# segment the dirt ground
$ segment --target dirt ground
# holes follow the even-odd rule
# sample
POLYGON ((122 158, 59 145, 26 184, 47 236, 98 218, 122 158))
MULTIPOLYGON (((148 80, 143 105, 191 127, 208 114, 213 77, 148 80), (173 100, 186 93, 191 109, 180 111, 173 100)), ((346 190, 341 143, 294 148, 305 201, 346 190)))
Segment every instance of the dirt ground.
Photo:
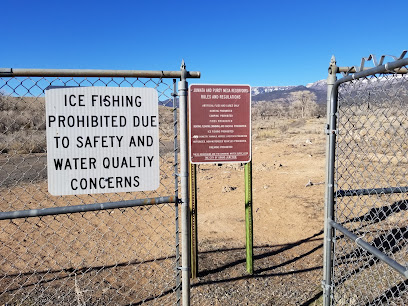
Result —
POLYGON ((197 177, 198 194, 197 209, 199 262, 197 279, 193 281, 192 300, 201 305, 244 305, 248 304, 269 305, 307 305, 319 299, 321 289, 323 241, 322 237, 324 208, 325 149, 324 120, 317 119, 280 122, 259 122, 253 133, 253 206, 254 250, 254 276, 249 276, 245 270, 245 255, 244 170, 242 166, 237 164, 211 165, 199 165, 197 177), (220 250, 217 257, 213 250, 220 250))
MULTIPOLYGON (((275 138, 253 140, 253 198, 254 240, 258 245, 273 244, 286 244, 306 238, 322 229, 323 219, 325 138, 323 132, 323 124, 319 125, 320 121, 310 121, 302 127, 291 129, 275 138), (321 134, 310 134, 320 129, 321 134)), ((199 237, 207 240, 222 239, 245 242, 244 211, 244 170, 241 165, 231 164, 226 164, 221 166, 211 165, 199 165, 197 178, 198 194, 198 225, 199 237)))
MULTIPOLYGON (((253 123, 253 195, 254 275, 249 275, 246 270, 245 255, 244 171, 241 164, 199 165, 197 174, 198 196, 197 206, 199 265, 197 278, 192 281, 191 299, 193 305, 305 305, 320 301, 322 274, 325 148, 324 119, 284 119, 280 120, 261 120, 253 123)), ((92 305, 117 304, 134 305, 143 304, 166 305, 175 303, 173 272, 167 273, 174 268, 174 234, 172 230, 175 221, 169 217, 174 213, 174 207, 164 206, 157 209, 141 208, 116 211, 41 218, 37 221, 26 219, 19 221, 1 221, 0 234, 1 243, 0 280, 0 303, 11 304, 21 299, 30 304, 47 303, 92 305), (155 283, 165 282, 162 288, 155 283)), ((19 168, 20 163, 3 159, 3 170, 11 167, 16 169, 7 173, 1 198, 2 210, 31 209, 40 202, 40 208, 56 205, 71 205, 124 200, 130 199, 131 194, 122 199, 119 195, 86 197, 54 198, 46 194, 45 167, 36 168, 30 165, 19 168), (24 183, 24 176, 31 177, 33 184, 24 183), (19 171, 25 174, 18 180, 19 171)), ((147 198, 171 191, 171 177, 167 176, 158 193, 145 193, 147 198)), ((171 174, 172 161, 170 156, 164 167, 171 174)), ((34 159, 33 166, 44 157, 30 157, 34 159)))

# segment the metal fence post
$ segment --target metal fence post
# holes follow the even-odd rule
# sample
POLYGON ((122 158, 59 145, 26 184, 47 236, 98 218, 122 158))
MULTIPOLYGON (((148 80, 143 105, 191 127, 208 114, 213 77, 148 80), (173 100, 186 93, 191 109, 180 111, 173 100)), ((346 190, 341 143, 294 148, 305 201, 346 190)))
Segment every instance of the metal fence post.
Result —
MULTIPOLYGON (((336 60, 334 54, 331 58, 330 65, 328 69, 327 88, 327 120, 329 120, 330 108, 329 109, 330 104, 331 94, 333 86, 337 79, 336 75, 337 71, 336 60)), ((327 124, 329 124, 329 121, 327 121, 327 124)))
MULTIPOLYGON (((179 205, 178 207, 179 199, 179 186, 178 179, 177 175, 175 175, 175 228, 176 233, 175 237, 176 251, 176 258, 175 262, 176 268, 176 294, 177 300, 176 305, 180 305, 181 297, 181 280, 179 268, 180 264, 180 244, 179 237, 180 233, 179 224, 179 205)), ((178 170, 179 163, 178 162, 178 153, 177 155, 179 149, 178 144, 178 126, 177 105, 177 101, 176 97, 178 97, 176 83, 176 79, 173 79, 173 94, 172 92, 173 100, 173 114, 174 136, 174 173, 176 174, 178 170)))
POLYGON ((186 66, 183 59, 181 67, 181 75, 178 88, 179 92, 180 126, 180 168, 181 196, 182 207, 181 211, 182 235, 182 268, 181 266, 182 274, 182 305, 186 306, 190 305, 190 216, 189 211, 188 180, 188 134, 187 117, 188 119, 187 108, 188 82, 186 80, 187 75, 186 66))
POLYGON ((327 110, 326 135, 327 133, 326 142, 326 178, 325 201, 324 230, 324 235, 323 278, 323 306, 330 306, 331 284, 332 260, 331 256, 332 248, 332 229, 329 223, 332 217, 332 210, 329 206, 330 201, 328 197, 329 195, 329 172, 334 170, 330 165, 329 161, 330 147, 330 125, 331 103, 331 99, 333 86, 336 81, 336 76, 337 68, 335 58, 333 54, 328 71, 327 86, 327 110))

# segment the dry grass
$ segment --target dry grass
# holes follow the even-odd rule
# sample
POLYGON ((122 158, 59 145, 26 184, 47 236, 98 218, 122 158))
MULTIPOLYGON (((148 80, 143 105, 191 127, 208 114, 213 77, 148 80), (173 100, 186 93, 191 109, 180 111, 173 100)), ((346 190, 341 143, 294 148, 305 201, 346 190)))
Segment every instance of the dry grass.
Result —
MULTIPOLYGON (((17 154, 42 153, 46 153, 46 135, 45 100, 41 97, 20 97, 0 96, 0 153, 17 154)), ((173 111, 171 107, 159 106, 159 111, 160 139, 164 141, 173 139, 174 126, 173 123, 173 111)))

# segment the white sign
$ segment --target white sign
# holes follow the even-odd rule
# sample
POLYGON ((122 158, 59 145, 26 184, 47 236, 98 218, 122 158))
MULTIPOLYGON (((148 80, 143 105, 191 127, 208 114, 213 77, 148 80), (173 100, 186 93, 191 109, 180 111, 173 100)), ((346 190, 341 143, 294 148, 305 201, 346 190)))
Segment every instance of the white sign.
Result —
POLYGON ((49 192, 53 195, 69 195, 156 190, 159 186, 159 138, 158 95, 156 90, 151 88, 76 87, 77 88, 51 88, 47 90, 45 96, 46 104, 48 187, 49 192))

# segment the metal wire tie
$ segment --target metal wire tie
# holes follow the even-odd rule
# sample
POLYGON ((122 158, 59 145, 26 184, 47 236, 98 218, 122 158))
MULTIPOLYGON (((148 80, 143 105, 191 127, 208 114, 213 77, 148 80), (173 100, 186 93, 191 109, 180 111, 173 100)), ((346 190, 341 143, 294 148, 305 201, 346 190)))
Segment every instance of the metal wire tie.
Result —
POLYGON ((365 237, 365 232, 363 235, 356 238, 355 242, 358 246, 358 241, 365 237))
POLYGON ((185 271, 190 271, 190 267, 177 267, 178 270, 185 271))
POLYGON ((322 289, 324 289, 326 293, 328 290, 332 290, 333 289, 333 285, 332 284, 328 285, 326 285, 324 280, 322 280, 321 283, 322 289))

